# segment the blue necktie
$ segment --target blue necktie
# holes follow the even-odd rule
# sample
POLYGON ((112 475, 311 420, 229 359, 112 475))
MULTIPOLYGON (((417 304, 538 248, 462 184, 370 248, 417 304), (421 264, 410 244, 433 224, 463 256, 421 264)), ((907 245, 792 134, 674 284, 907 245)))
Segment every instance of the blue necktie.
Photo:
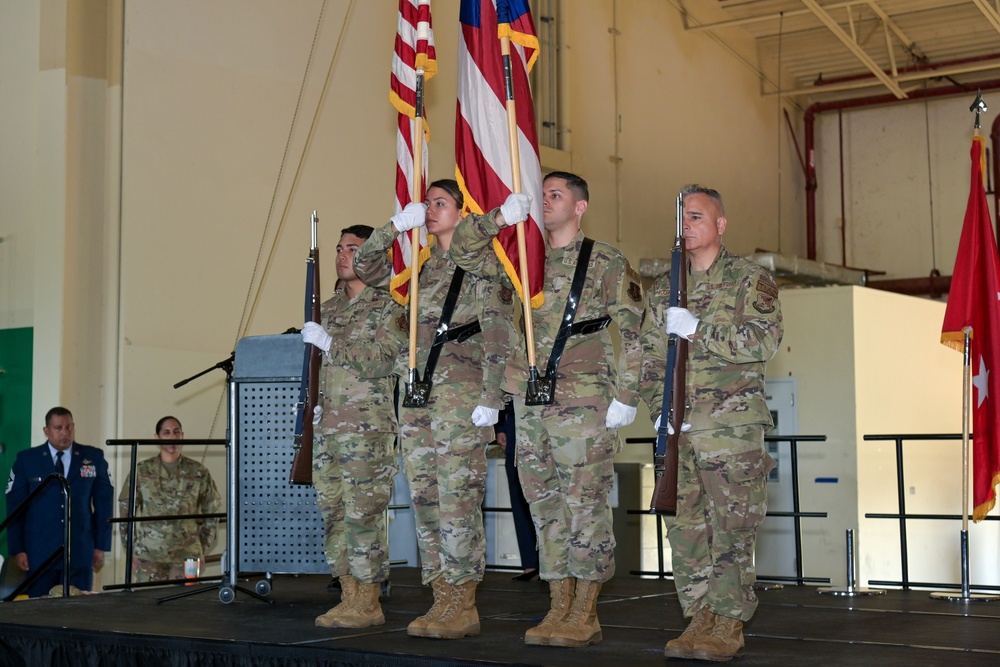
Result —
POLYGON ((63 453, 65 453, 61 450, 57 452, 55 463, 54 466, 57 473, 65 475, 63 463, 63 453))

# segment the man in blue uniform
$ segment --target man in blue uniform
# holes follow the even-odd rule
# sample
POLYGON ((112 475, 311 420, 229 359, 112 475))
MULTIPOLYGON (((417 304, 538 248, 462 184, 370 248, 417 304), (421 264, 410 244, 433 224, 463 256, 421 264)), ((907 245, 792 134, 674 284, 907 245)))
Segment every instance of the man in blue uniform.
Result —
MULTIPOLYGON (((105 552, 111 549, 111 527, 108 521, 112 517, 114 492, 103 450, 74 442, 74 418, 67 408, 54 407, 46 415, 46 424, 43 430, 48 439, 46 443, 19 453, 12 467, 6 491, 8 517, 20 503, 52 473, 60 473, 67 479, 70 489, 70 584, 81 590, 92 590, 93 570, 103 566, 105 552)), ((50 483, 23 514, 8 527, 8 548, 16 564, 31 575, 64 542, 63 499, 58 484, 50 483)), ((46 595, 51 588, 62 582, 63 560, 59 558, 42 572, 26 592, 31 598, 46 595)))

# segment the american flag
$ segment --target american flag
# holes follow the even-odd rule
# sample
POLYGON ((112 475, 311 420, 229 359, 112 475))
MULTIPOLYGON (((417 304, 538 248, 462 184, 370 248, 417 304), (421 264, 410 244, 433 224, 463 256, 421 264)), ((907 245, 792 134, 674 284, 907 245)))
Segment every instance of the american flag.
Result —
MULTIPOLYGON (((429 80, 437 71, 436 57, 431 22, 430 0, 399 0, 399 11, 392 63, 389 99, 398 112, 397 139, 397 160, 395 186, 395 211, 399 212, 410 201, 424 201, 428 156, 426 140, 422 142, 420 192, 414 198, 414 161, 413 150, 418 112, 421 117, 420 126, 425 138, 429 140, 429 128, 422 110, 416 109, 417 71, 423 70, 424 81, 429 80)), ((402 305, 407 304, 412 249, 409 232, 397 236, 392 249, 393 275, 390 285, 393 298, 402 305)), ((420 228, 421 263, 428 257, 426 229, 420 228)))
MULTIPOLYGON (((458 100, 456 120, 456 178, 464 194, 466 209, 480 214, 499 206, 512 191, 513 181, 507 122, 505 82, 500 36, 510 37, 511 64, 519 150, 521 191, 532 196, 530 215, 525 227, 531 300, 534 307, 541 305, 545 253, 541 211, 541 174, 534 112, 528 75, 540 52, 527 0, 462 0, 460 11, 460 28, 458 66, 458 100)), ((494 249, 518 291, 523 292, 518 272, 519 262, 515 227, 506 227, 494 241, 494 249)))
POLYGON ((976 135, 973 140, 971 151, 972 166, 970 191, 942 328, 941 342, 960 351, 964 349, 964 328, 971 328, 970 352, 973 392, 973 516, 975 521, 983 520, 996 503, 995 487, 1000 481, 1000 410, 995 404, 1000 397, 1000 275, 1000 260, 990 218, 989 207, 983 183, 984 137, 976 135))

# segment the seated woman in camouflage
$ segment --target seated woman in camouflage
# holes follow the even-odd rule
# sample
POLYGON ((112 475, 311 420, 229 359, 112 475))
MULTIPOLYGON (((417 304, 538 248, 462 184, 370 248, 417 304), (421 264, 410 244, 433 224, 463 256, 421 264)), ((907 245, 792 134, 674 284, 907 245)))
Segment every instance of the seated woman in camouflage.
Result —
MULTIPOLYGON (((220 511, 221 497, 207 468, 199 462, 182 455, 180 445, 168 444, 170 440, 184 439, 181 423, 175 417, 165 416, 156 423, 156 438, 165 441, 157 455, 138 463, 136 470, 135 516, 206 514, 220 511)), ((133 577, 136 582, 164 581, 184 578, 184 560, 192 558, 204 563, 205 556, 216 543, 218 519, 176 519, 172 520, 136 522, 132 563, 133 577)), ((119 516, 128 516, 130 477, 126 477, 119 499, 119 516)), ((122 543, 126 544, 128 524, 120 525, 122 543)))

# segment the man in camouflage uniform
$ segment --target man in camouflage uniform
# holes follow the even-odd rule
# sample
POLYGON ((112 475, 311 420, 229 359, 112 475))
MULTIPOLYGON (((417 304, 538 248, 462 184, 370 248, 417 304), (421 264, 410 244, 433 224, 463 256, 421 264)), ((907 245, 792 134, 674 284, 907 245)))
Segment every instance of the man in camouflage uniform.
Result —
MULTIPOLYGON (((633 421, 639 399, 638 386, 641 360, 640 329, 643 313, 641 281, 622 253, 608 244, 594 243, 574 322, 610 317, 620 330, 621 348, 617 361, 608 329, 569 337, 559 365, 553 404, 525 406, 528 363, 523 338, 508 361, 504 389, 515 395, 517 461, 520 479, 539 538, 541 578, 550 582, 551 609, 540 624, 526 633, 525 643, 564 646, 584 646, 602 640, 595 603, 602 583, 613 577, 615 543, 609 497, 613 484, 613 459, 622 446, 616 429, 633 421)), ((584 238, 579 222, 589 203, 587 182, 575 174, 554 171, 544 178, 542 204, 546 249, 543 305, 534 311, 533 327, 540 368, 544 369, 559 331, 584 238)), ((469 219, 458 228, 451 251, 457 263, 470 271, 510 285, 510 281, 490 246, 501 226, 526 220, 529 197, 514 193, 497 212, 469 219)))
MULTIPOLYGON (((505 397, 501 388, 504 362, 510 352, 510 323, 513 300, 511 291, 470 274, 464 274, 448 330, 479 324, 479 332, 442 343, 426 407, 400 407, 400 442, 415 520, 423 583, 432 587, 434 601, 429 611, 413 620, 406 629, 409 636, 454 639, 477 635, 481 632, 475 592, 485 573, 486 544, 481 507, 485 494, 487 466, 486 449, 505 397)), ((411 203, 382 228, 376 229, 355 258, 355 270, 369 284, 389 287, 392 266, 388 253, 397 234, 425 225, 432 242, 419 269, 416 370, 426 380, 426 364, 456 268, 448 249, 463 208, 462 194, 454 180, 444 179, 429 183, 425 203, 411 203)), ((396 372, 405 377, 409 374, 409 317, 403 314, 394 330, 398 338, 396 372)))
POLYGON ((684 210, 683 231, 688 255, 687 308, 669 307, 669 274, 659 277, 648 294, 648 315, 643 327, 643 393, 659 426, 668 335, 674 333, 687 339, 686 410, 680 435, 676 518, 668 527, 676 588, 685 616, 693 619, 682 635, 666 644, 665 656, 724 661, 743 652, 742 624, 751 618, 756 607, 754 557, 756 532, 766 513, 766 475, 776 465, 764 450, 763 437, 772 424, 764 393, 765 364, 777 351, 783 332, 777 286, 765 268, 728 252, 721 242, 727 223, 721 196, 714 190, 691 184, 682 190, 684 210))
MULTIPOLYGON (((181 445, 161 444, 159 454, 138 463, 136 469, 135 516, 209 514, 221 511, 221 497, 207 468, 198 462, 181 454, 181 445)), ((138 522, 134 524, 134 547, 132 564, 135 581, 143 582, 183 579, 185 559, 192 558, 204 563, 205 557, 215 544, 217 537, 218 518, 138 522)), ((183 439, 184 435, 180 421, 168 415, 156 424, 156 438, 163 440, 183 439)), ((119 496, 119 516, 128 516, 129 476, 119 496)), ((122 542, 126 544, 128 524, 122 523, 120 527, 122 542)))
POLYGON ((341 603, 315 619, 317 627, 361 628, 384 624, 385 620, 379 601, 380 585, 389 575, 386 527, 386 513, 396 468, 394 447, 396 426, 393 398, 395 377, 392 373, 395 349, 386 335, 401 311, 386 292, 368 287, 354 273, 353 260, 356 251, 373 232, 370 226, 356 225, 345 228, 337 247, 336 270, 341 285, 321 307, 321 323, 306 323, 302 338, 325 352, 321 383, 322 405, 316 407, 313 455, 313 477, 318 506, 325 523, 324 550, 333 575, 339 578, 342 590, 341 603))

